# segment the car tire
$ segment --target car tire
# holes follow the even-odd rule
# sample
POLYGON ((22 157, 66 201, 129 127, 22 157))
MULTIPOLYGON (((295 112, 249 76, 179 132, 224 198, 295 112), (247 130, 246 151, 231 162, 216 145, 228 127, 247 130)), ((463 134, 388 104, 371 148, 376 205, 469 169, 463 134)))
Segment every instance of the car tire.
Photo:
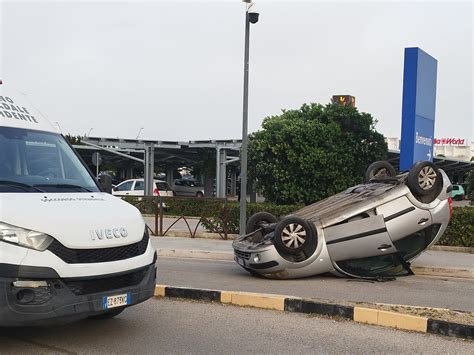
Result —
POLYGON ((278 221, 277 217, 270 213, 266 212, 260 212, 253 214, 248 220, 246 225, 246 229, 245 233, 248 234, 252 233, 259 229, 263 228, 264 229, 263 225, 267 225, 275 223, 278 221))
POLYGON ((437 194, 439 193, 442 186, 442 177, 437 166, 431 162, 427 161, 417 161, 409 172, 407 179, 407 184, 409 188, 414 195, 419 197, 437 194))
POLYGON ((386 161, 377 161, 373 163, 367 168, 365 175, 365 183, 369 183, 372 179, 380 177, 381 178, 392 177, 392 178, 396 176, 396 172, 394 168, 391 164, 386 161))
POLYGON ((100 320, 104 320, 111 319, 117 316, 123 312, 125 308, 119 308, 103 313, 89 317, 91 319, 100 320))
POLYGON ((204 196, 202 192, 200 191, 196 193, 196 197, 198 198, 202 198, 204 196))
POLYGON ((285 218, 277 224, 274 233, 274 243, 275 247, 280 253, 294 255, 298 254, 305 249, 307 245, 315 244, 314 243, 316 236, 314 230, 311 226, 310 222, 301 218, 295 216, 291 216, 285 218))

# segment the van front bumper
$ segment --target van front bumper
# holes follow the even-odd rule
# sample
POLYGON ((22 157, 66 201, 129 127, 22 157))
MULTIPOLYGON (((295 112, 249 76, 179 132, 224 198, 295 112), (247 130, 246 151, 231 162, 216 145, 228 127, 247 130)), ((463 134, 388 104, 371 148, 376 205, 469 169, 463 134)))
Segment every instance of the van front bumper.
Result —
POLYGON ((20 270, 20 277, 5 277, 0 272, 0 326, 6 327, 21 326, 34 326, 66 323, 107 312, 104 305, 106 297, 125 294, 130 298, 127 307, 140 303, 154 296, 156 273, 155 261, 151 264, 142 268, 116 274, 90 278, 74 278, 66 279, 45 277, 55 275, 55 270, 43 268, 39 270, 31 269, 27 272, 35 277, 28 277, 20 270), (27 283, 18 282, 16 281, 26 281, 27 283))

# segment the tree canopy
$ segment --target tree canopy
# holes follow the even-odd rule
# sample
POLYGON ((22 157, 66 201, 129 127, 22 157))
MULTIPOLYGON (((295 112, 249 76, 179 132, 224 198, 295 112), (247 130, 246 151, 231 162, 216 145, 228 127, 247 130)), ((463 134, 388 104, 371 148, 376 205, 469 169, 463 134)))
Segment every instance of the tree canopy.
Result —
POLYGON ((386 159, 387 145, 382 134, 378 133, 375 129, 376 120, 368 113, 363 113, 348 105, 330 104, 324 105, 311 103, 305 104, 298 110, 283 110, 281 115, 264 118, 261 130, 249 135, 249 175, 257 180, 257 186, 268 201, 281 204, 311 203, 329 196, 361 182, 366 168, 374 161, 386 159))

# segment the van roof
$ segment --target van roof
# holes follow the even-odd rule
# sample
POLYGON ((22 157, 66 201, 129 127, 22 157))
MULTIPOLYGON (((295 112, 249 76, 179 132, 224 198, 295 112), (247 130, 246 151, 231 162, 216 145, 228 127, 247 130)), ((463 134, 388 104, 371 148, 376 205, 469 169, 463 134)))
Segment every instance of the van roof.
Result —
POLYGON ((0 127, 8 127, 28 129, 50 132, 59 133, 57 129, 45 118, 41 114, 29 101, 24 94, 20 94, 4 84, 0 84, 0 127))

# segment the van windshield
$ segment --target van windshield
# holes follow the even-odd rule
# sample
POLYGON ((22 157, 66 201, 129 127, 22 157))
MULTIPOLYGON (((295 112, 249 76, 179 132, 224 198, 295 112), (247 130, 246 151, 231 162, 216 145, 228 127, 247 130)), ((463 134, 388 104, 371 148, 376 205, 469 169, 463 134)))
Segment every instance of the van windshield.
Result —
POLYGON ((0 127, 0 193, 5 192, 96 192, 100 191, 95 181, 74 152, 61 135, 53 133, 6 127, 0 127))

